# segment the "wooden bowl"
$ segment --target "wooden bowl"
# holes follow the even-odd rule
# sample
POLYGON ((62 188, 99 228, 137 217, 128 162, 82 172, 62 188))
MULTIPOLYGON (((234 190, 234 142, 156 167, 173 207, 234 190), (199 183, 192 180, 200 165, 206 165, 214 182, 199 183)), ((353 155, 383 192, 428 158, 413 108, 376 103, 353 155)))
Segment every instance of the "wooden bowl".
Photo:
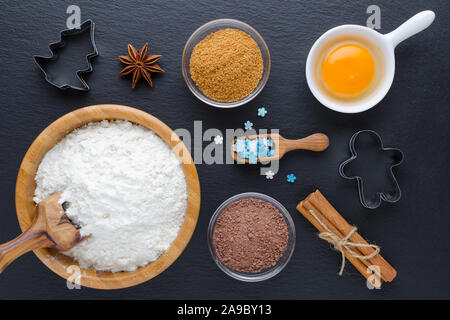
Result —
POLYGON ((200 203, 200 188, 198 176, 196 169, 188 150, 176 134, 164 123, 147 113, 134 108, 118 105, 95 105, 76 110, 65 115, 51 124, 37 137, 28 150, 21 164, 17 178, 15 198, 18 221, 22 230, 26 230, 31 224, 36 214, 36 205, 33 200, 36 185, 34 179, 39 165, 45 154, 69 132, 90 122, 105 120, 126 120, 145 127, 153 131, 171 147, 181 146, 182 153, 176 155, 181 159, 183 155, 191 161, 182 161, 182 165, 186 179, 188 195, 188 203, 184 222, 177 237, 168 250, 155 261, 132 272, 120 272, 116 273, 96 271, 92 268, 84 269, 80 268, 77 262, 71 258, 54 249, 42 249, 34 251, 38 258, 48 267, 58 275, 73 282, 78 274, 72 272, 80 271, 81 280, 79 284, 83 286, 100 289, 116 289, 130 287, 144 282, 158 275, 171 265, 180 255, 188 243, 194 231, 198 218, 200 203))

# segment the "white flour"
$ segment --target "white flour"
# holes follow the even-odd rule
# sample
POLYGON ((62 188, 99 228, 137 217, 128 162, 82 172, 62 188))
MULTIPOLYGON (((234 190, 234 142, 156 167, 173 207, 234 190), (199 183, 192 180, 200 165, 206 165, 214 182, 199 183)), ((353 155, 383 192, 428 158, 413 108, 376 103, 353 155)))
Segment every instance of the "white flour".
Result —
POLYGON ((89 124, 70 133, 46 154, 40 165, 35 179, 37 184, 34 201, 39 202, 57 191, 63 191, 60 203, 67 202, 66 213, 73 222, 81 227, 81 234, 92 236, 65 254, 77 260, 83 268, 91 266, 100 271, 132 271, 155 260, 168 249, 177 236, 184 219, 187 203, 187 188, 184 173, 178 159, 167 144, 151 131, 145 128, 126 121, 103 121, 89 124))

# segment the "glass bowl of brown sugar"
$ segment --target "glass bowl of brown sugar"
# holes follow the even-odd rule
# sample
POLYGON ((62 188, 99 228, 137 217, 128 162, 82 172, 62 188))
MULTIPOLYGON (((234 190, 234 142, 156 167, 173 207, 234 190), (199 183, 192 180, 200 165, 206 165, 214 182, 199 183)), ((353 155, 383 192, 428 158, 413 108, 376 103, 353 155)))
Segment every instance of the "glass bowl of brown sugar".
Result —
POLYGON ((182 54, 182 73, 188 87, 195 96, 203 102, 215 107, 224 108, 233 108, 244 104, 255 98, 263 89, 269 77, 271 65, 270 54, 267 45, 261 35, 251 26, 243 22, 232 19, 217 19, 209 22, 196 29, 187 41, 182 54))
POLYGON ((285 268, 294 252, 296 237, 295 226, 289 213, 282 204, 270 197, 260 193, 249 192, 233 196, 221 204, 211 218, 208 229, 208 246, 213 259, 222 271, 233 278, 248 282, 254 282, 266 280, 275 276, 285 268))

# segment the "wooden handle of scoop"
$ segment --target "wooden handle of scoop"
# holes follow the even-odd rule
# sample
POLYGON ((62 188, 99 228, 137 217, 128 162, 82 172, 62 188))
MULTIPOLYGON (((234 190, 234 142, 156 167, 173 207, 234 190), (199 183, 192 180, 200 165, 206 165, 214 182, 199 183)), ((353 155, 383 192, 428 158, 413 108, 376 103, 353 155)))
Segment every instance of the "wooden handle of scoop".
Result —
POLYGON ((316 133, 304 138, 296 140, 286 140, 286 151, 290 151, 298 149, 316 151, 316 152, 325 150, 329 145, 329 141, 328 136, 322 133, 316 133))
POLYGON ((0 273, 2 273, 7 266, 19 257, 28 252, 36 249, 48 247, 51 247, 55 244, 50 240, 49 240, 44 228, 40 224, 46 221, 39 221, 43 219, 36 218, 31 227, 15 239, 8 242, 4 244, 0 245, 0 273))

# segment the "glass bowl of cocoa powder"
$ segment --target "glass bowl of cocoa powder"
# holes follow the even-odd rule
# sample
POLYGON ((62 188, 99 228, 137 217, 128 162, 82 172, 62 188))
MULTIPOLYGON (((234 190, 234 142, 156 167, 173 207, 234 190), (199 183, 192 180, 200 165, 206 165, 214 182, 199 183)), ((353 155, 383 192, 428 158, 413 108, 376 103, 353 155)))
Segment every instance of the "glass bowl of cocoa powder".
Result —
POLYGON ((235 279, 248 282, 254 282, 266 280, 273 277, 283 270, 288 263, 294 251, 296 237, 295 226, 289 213, 282 204, 270 197, 260 193, 249 192, 233 196, 221 204, 211 218, 208 229, 208 243, 210 252, 214 261, 223 272, 235 279))
POLYGON ((190 37, 186 43, 182 55, 182 72, 186 83, 191 92, 199 99, 205 103, 215 107, 224 108, 233 108, 244 104, 255 98, 263 89, 269 77, 271 65, 270 53, 266 43, 260 34, 250 25, 235 19, 217 19, 200 26, 190 37))

